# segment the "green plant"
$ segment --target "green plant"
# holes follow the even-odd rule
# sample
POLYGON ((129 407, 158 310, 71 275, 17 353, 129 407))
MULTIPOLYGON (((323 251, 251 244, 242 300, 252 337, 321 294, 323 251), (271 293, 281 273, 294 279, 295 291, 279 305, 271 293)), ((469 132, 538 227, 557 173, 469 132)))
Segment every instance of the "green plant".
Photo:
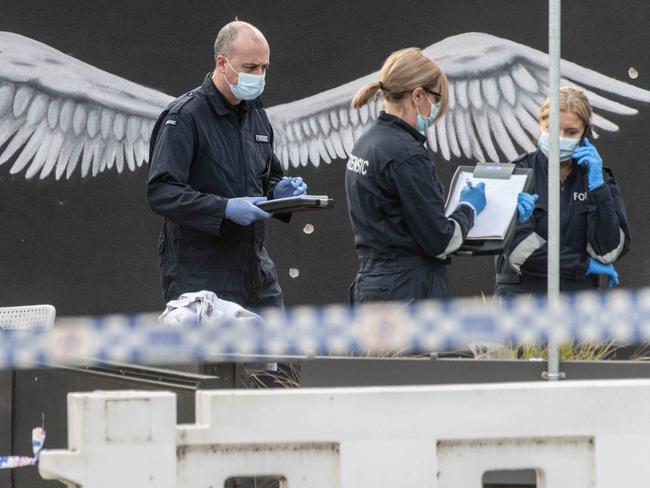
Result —
MULTIPOLYGON (((620 346, 616 345, 614 341, 606 343, 586 343, 564 344, 560 345, 559 349, 560 353, 560 358, 562 361, 573 360, 600 360, 611 359, 615 352, 620 346)), ((546 345, 530 344, 518 346, 509 346, 517 353, 516 357, 529 360, 537 358, 547 360, 548 358, 548 349, 546 345)))

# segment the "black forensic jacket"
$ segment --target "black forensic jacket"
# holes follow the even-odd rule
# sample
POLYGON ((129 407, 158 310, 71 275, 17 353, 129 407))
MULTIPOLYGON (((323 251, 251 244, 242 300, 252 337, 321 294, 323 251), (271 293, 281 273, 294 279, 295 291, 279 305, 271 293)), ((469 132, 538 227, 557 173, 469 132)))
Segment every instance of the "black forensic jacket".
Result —
POLYGON ((444 189, 437 177, 434 164, 424 145, 426 137, 399 118, 382 112, 373 126, 361 136, 354 146, 346 168, 345 183, 349 214, 354 233, 355 245, 360 256, 367 255, 390 257, 416 255, 446 259, 447 255, 459 248, 474 222, 474 212, 468 205, 460 205, 447 219, 444 207, 444 189))
POLYGON ((281 165, 273 151, 273 132, 261 100, 243 101, 241 127, 237 114, 217 90, 208 74, 201 86, 173 101, 161 115, 154 128, 150 145, 150 164, 147 192, 150 208, 165 218, 159 240, 163 286, 167 298, 179 293, 167 293, 174 280, 180 292, 207 289, 217 292, 229 287, 235 291, 246 286, 250 269, 269 259, 264 249, 265 223, 260 220, 246 227, 225 219, 226 199, 247 196, 267 196, 270 200, 274 188, 284 175, 281 165))
MULTIPOLYGON (((561 289, 566 290, 588 289, 596 285, 598 277, 586 276, 588 257, 607 264, 612 263, 629 251, 630 233, 622 195, 610 169, 603 168, 604 184, 592 191, 588 191, 588 170, 586 166, 579 166, 573 160, 573 168, 561 186, 560 199, 560 269, 561 289)), ((497 257, 497 287, 501 284, 525 287, 527 292, 546 291, 548 222, 548 159, 539 150, 520 157, 512 162, 519 168, 534 168, 534 187, 530 192, 540 194, 533 215, 523 224, 518 224, 515 236, 505 255, 497 257)))

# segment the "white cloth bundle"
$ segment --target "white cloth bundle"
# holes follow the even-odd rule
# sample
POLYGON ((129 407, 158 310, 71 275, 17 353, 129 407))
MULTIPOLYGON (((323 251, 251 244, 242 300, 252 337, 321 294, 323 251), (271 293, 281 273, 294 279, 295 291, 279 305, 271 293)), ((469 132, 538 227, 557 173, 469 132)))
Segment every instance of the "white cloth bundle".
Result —
POLYGON ((198 292, 184 293, 178 299, 167 302, 165 311, 157 318, 161 324, 171 326, 194 325, 213 325, 222 320, 262 320, 260 316, 246 309, 234 302, 219 299, 216 294, 210 291, 203 290, 198 292))

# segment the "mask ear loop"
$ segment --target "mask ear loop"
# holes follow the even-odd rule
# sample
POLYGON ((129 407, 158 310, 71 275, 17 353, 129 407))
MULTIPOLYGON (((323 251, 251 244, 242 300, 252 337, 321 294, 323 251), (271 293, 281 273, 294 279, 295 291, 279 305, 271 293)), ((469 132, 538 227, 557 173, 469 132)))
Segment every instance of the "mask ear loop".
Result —
MULTIPOLYGON (((239 75, 240 73, 236 71, 229 61, 227 57, 223 56, 226 61, 227 66, 237 75, 237 82, 232 84, 233 85, 237 85, 239 81, 239 75)), ((226 74, 226 70, 224 70, 223 74, 226 81, 230 86, 231 84, 227 78, 226 74)))
POLYGON ((240 79, 241 79, 240 75, 241 73, 235 70, 231 63, 230 63, 228 58, 224 56, 224 60, 225 59, 227 64, 234 73, 236 74, 237 78, 236 82, 232 83, 229 81, 226 75, 226 71, 225 70, 223 74, 226 82, 231 89, 231 91, 235 88, 239 86, 240 79))
POLYGON ((229 83, 226 75, 227 67, 226 65, 229 65, 229 63, 226 57, 224 55, 223 57, 226 61, 224 64, 224 70, 222 71, 218 71, 222 73, 222 75, 227 83, 229 83))
POLYGON ((433 113, 434 109, 434 107, 438 107, 438 104, 437 104, 429 99, 427 95, 424 95, 427 101, 428 102, 429 102, 431 109, 430 107, 430 112, 429 116, 430 118, 433 113))

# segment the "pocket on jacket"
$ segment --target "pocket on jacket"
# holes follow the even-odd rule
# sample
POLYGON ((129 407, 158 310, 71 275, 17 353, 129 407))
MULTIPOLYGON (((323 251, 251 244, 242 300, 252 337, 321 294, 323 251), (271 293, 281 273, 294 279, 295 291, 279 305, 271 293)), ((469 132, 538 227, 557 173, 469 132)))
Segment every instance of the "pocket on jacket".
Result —
POLYGON ((202 149, 203 158, 210 161, 210 169, 209 171, 213 173, 213 177, 222 184, 226 182, 234 180, 234 168, 227 163, 232 160, 232 155, 228 154, 226 149, 206 146, 202 149))

